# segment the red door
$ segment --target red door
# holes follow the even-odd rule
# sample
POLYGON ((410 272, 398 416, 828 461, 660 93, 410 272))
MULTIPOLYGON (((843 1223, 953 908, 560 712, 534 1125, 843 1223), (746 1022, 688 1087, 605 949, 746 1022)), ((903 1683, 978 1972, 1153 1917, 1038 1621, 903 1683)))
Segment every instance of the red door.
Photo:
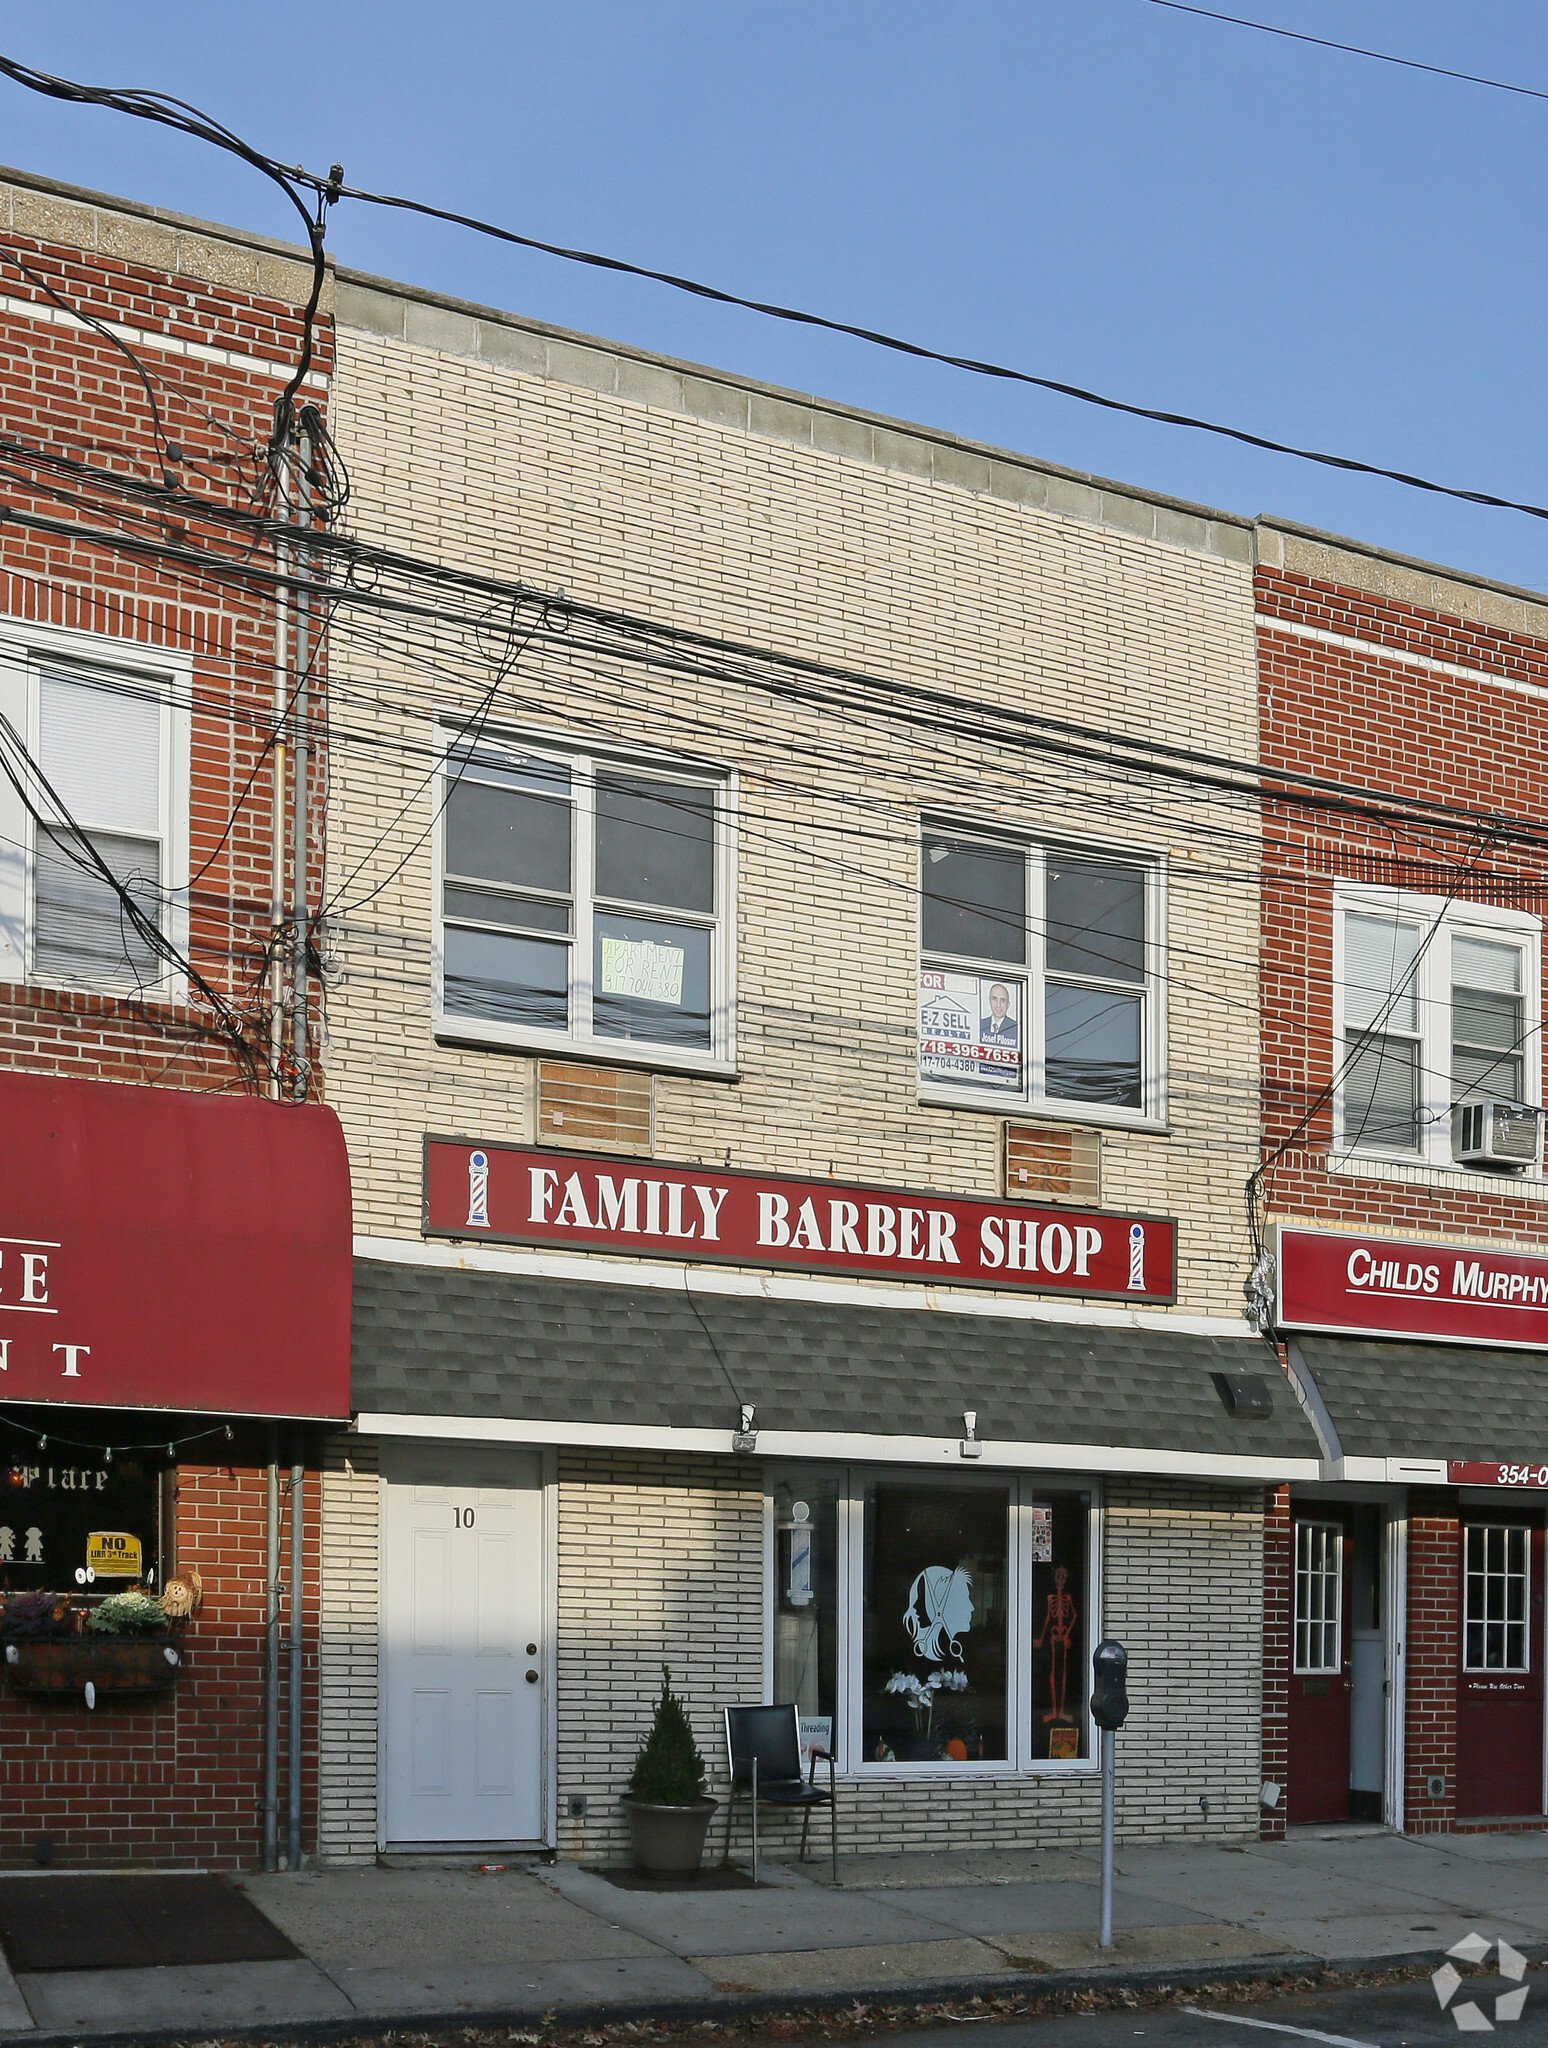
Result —
POLYGON ((1295 1521, 1293 1615, 1288 1722, 1289 1759, 1286 1816, 1292 1824, 1348 1820, 1351 1808, 1351 1697, 1350 1686, 1351 1624, 1348 1590, 1350 1534, 1343 1518, 1328 1513, 1295 1521))
POLYGON ((1458 1680, 1456 1810, 1461 1817, 1533 1815, 1543 1812, 1544 1713, 1543 1700, 1543 1531, 1525 1518, 1498 1514, 1465 1518, 1461 1527, 1461 1654, 1458 1680))

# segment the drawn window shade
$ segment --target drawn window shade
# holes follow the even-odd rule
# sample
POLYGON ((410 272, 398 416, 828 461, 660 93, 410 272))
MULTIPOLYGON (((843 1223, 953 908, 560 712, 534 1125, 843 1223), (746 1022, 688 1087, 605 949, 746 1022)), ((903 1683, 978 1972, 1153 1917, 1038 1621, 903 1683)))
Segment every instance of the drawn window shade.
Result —
POLYGON ((49 788, 40 792, 40 806, 49 821, 37 823, 34 844, 32 903, 32 968, 40 978, 108 988, 156 989, 167 979, 167 962, 127 916, 121 896, 91 859, 91 850, 152 922, 164 926, 166 862, 163 829, 166 720, 159 695, 121 683, 44 672, 39 681, 39 763, 49 788))
MULTIPOLYGON (((1338 1136, 1343 1149, 1449 1164, 1479 1139, 1465 1137, 1461 1106, 1486 1099, 1521 1107, 1516 1121, 1535 1131, 1541 1091, 1537 981, 1540 935, 1536 918, 1512 908, 1349 889, 1342 892, 1339 925, 1341 967, 1336 984, 1338 1136)), ((1532 1165, 1529 1151, 1504 1161, 1532 1165)))

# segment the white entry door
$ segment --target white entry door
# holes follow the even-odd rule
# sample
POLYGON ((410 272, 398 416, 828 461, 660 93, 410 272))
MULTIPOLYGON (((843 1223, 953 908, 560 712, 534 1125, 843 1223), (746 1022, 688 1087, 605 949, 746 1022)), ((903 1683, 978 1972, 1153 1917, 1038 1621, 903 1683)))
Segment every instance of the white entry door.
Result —
POLYGON ((538 1453, 384 1444, 382 1598, 383 1838, 390 1843, 537 1843, 542 1840, 547 1649, 543 1631, 543 1497, 538 1453))

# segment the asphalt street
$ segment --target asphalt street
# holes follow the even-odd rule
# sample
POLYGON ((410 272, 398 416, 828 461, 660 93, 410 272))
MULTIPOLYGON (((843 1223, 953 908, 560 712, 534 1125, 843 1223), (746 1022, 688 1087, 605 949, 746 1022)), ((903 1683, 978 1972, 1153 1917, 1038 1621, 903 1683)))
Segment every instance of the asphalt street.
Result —
MULTIPOLYGON (((1186 2005, 1007 2021, 962 2019, 947 2026, 901 2032, 891 2037, 914 2048, 963 2048, 964 2037, 986 2048, 1295 2048, 1298 2042, 1337 2044, 1337 2048, 1434 2048, 1487 2031, 1474 2025, 1464 2029, 1441 2004, 1429 1980, 1397 1985, 1294 1996, 1262 2004, 1224 2004, 1201 1994, 1186 2005)), ((1487 2028, 1503 2037, 1504 2048, 1548 2048, 1548 1972, 1533 1970, 1526 1979, 1528 1994, 1520 2018, 1487 2028)), ((1473 2004, 1489 2019, 1496 1999, 1520 1988, 1495 1976, 1482 1974, 1466 1979, 1451 2004, 1473 2004)))

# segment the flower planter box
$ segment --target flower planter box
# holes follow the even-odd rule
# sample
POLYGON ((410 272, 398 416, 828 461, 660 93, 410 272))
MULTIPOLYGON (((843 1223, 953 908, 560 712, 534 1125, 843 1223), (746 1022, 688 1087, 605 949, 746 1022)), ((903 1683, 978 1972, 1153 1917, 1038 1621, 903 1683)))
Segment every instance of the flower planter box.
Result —
POLYGON ((14 1686, 23 1692, 60 1695, 84 1693, 89 1683, 97 1695, 146 1695, 174 1688, 185 1658, 182 1648, 164 1636, 138 1639, 91 1638, 15 1642, 5 1645, 5 1668, 14 1686))

